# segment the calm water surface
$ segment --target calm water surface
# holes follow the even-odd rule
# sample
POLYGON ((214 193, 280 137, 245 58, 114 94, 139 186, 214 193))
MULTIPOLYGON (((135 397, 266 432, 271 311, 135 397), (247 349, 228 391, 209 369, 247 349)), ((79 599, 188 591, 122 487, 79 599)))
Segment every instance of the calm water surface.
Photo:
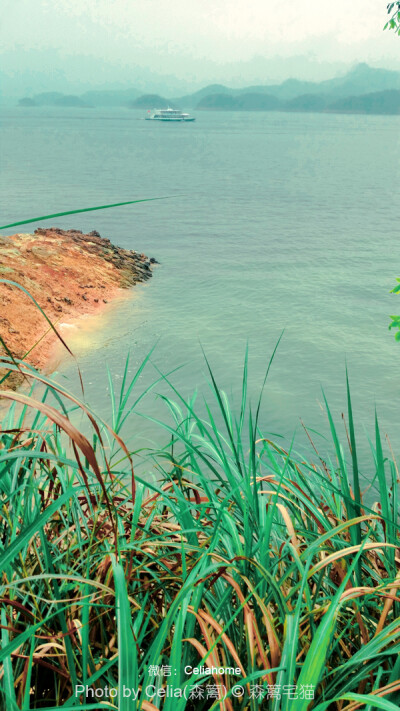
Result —
MULTIPOLYGON (((263 429, 290 437, 302 420, 320 432, 327 426, 321 408, 321 385, 338 420, 345 405, 345 364, 347 360, 360 436, 364 426, 372 434, 375 405, 397 453, 400 447, 400 347, 387 330, 388 314, 400 312, 400 300, 388 293, 400 271, 399 227, 395 193, 400 181, 400 117, 382 117, 264 113, 198 113, 195 124, 161 124, 140 120, 137 111, 18 109, 7 111, 3 123, 2 171, 3 193, 2 224, 40 214, 144 197, 174 195, 173 199, 42 222, 85 231, 96 229, 117 244, 153 255, 162 263, 148 284, 137 289, 136 298, 112 310, 106 328, 73 340, 82 368, 88 400, 106 415, 110 408, 104 385, 106 362, 117 380, 129 349, 132 372, 157 340, 153 363, 165 373, 182 364, 172 380, 186 395, 205 387, 206 371, 200 343, 206 352, 223 388, 239 398, 244 351, 250 345, 250 396, 256 397, 270 356, 282 329, 286 329, 270 374, 262 416, 263 429)), ((164 412, 161 402, 151 399, 146 410, 157 416, 164 412)), ((72 366, 62 365, 61 373, 76 382, 72 366)), ((142 385, 156 374, 151 365, 142 385)))

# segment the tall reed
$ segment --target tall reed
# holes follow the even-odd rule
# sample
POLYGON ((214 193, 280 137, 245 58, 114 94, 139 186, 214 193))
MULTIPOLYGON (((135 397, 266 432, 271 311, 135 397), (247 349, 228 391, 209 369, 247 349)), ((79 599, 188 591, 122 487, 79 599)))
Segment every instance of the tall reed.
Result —
POLYGON ((129 451, 120 434, 122 423, 132 436, 132 414, 140 412, 139 372, 129 381, 127 364, 119 391, 112 390, 112 428, 59 383, 6 355, 0 367, 19 371, 36 390, 0 393, 9 406, 0 435, 0 531, 2 662, 1 691, 4 709, 102 708, 183 710, 215 708, 284 711, 378 709, 392 711, 400 706, 400 581, 398 475, 395 463, 384 456, 378 420, 367 478, 376 483, 376 501, 364 500, 349 387, 347 425, 350 451, 347 457, 327 404, 333 451, 332 463, 317 456, 310 446, 309 462, 265 437, 260 430, 261 395, 255 409, 249 407, 247 389, 247 356, 244 364, 241 405, 236 413, 209 368, 211 395, 201 415, 194 401, 184 399, 166 377, 169 393, 160 400, 159 417, 151 422, 170 443, 147 453, 139 477, 134 470, 139 454, 129 451), (218 673, 193 676, 184 672, 187 667, 239 667, 239 676, 218 673), (156 696, 169 686, 182 690, 187 697, 156 696), (75 425, 77 411, 87 421, 84 435, 75 425), (138 691, 138 700, 123 698, 124 686, 138 691), (220 687, 220 699, 208 696, 209 682, 220 687), (115 698, 105 698, 105 688, 118 690, 115 698), (158 667, 171 676, 156 675, 158 667), (74 693, 84 686, 88 693, 74 693), (245 691, 238 697, 237 685, 245 691))

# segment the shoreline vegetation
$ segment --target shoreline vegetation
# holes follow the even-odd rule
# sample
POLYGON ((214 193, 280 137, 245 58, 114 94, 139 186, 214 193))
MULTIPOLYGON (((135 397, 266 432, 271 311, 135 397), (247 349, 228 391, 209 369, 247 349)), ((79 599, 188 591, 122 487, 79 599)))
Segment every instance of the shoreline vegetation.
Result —
MULTIPOLYGON (((129 288, 152 277, 152 268, 156 260, 139 253, 114 246, 108 239, 102 238, 96 230, 84 235, 80 230, 64 230, 57 228, 39 228, 32 234, 18 234, 8 237, 0 236, 0 292, 1 315, 0 320, 1 331, 4 343, 0 345, 0 353, 5 354, 5 345, 16 358, 25 358, 30 364, 41 369, 50 369, 55 345, 58 341, 56 333, 44 319, 35 303, 39 305, 60 334, 79 320, 103 311, 107 304, 119 297, 131 295, 129 288)), ((21 376, 16 373, 12 376, 13 386, 21 384, 21 376)), ((0 378, 5 373, 0 369, 0 378)), ((6 387, 10 387, 9 379, 6 387)))
POLYGON ((344 446, 327 407, 331 431, 332 460, 320 457, 310 434, 310 461, 264 437, 258 423, 263 393, 253 409, 247 399, 247 356, 244 364, 241 405, 236 413, 209 368, 210 394, 205 417, 197 411, 195 398, 186 401, 163 375, 144 393, 139 390, 140 377, 149 355, 130 381, 128 359, 119 389, 111 391, 112 415, 110 424, 103 421, 84 402, 30 366, 4 357, 2 367, 21 371, 31 384, 41 383, 40 396, 3 390, 0 398, 11 404, 0 431, 0 481, 2 504, 0 516, 2 708, 13 710, 70 708, 162 711, 308 711, 354 711, 358 708, 396 710, 400 702, 400 586, 398 469, 384 454, 378 421, 368 471, 359 471, 355 430, 349 389, 344 446), (162 449, 134 450, 142 397, 155 397, 159 380, 170 386, 170 395, 159 397, 158 418, 151 421, 169 441, 162 449), (77 410, 92 432, 87 438, 74 426, 77 410), (375 499, 369 506, 363 499, 363 490, 374 488, 375 499), (139 460, 143 477, 134 473, 139 460), (204 669, 194 677, 188 669, 204 669))
MULTIPOLYGON (((109 374, 111 418, 105 422, 85 401, 83 386, 80 398, 7 347, 0 354, 0 369, 3 375, 0 402, 8 406, 0 426, 0 627, 0 708, 15 711, 70 709, 136 711, 351 711, 361 708, 397 711, 400 705, 400 597, 399 472, 395 461, 386 454, 377 418, 370 460, 360 466, 349 384, 343 432, 339 432, 325 401, 330 431, 330 456, 319 454, 314 432, 307 432, 310 444, 308 458, 266 437, 260 426, 263 394, 275 351, 271 356, 257 402, 248 402, 248 353, 244 360, 239 406, 234 410, 206 360, 209 379, 208 399, 197 407, 196 393, 188 400, 176 388, 171 377, 157 371, 156 379, 141 390, 143 370, 151 364, 151 351, 132 377, 128 354, 118 388, 109 374), (139 448, 134 444, 144 417, 153 424, 157 445, 139 448), (143 398, 155 398, 157 416, 145 415, 141 408, 143 398), (17 391, 9 386, 21 376, 30 387, 17 391)), ((75 276, 73 297, 84 308, 98 308, 96 292, 110 294, 151 276, 151 259, 114 247, 98 233, 37 229, 35 234, 1 238, 2 265, 10 279, 2 280, 6 305, 16 291, 24 297, 22 311, 5 309, 9 335, 18 335, 28 300, 40 318, 66 304, 66 281, 70 282, 68 255, 86 269, 75 276), (50 280, 61 290, 46 300, 50 280), (24 259, 37 266, 30 274, 24 259)))

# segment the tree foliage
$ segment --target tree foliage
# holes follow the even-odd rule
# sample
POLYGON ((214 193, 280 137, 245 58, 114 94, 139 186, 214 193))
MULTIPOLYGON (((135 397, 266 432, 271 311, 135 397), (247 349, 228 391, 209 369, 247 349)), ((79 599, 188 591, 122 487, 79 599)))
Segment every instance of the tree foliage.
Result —
POLYGON ((395 2, 391 2, 387 4, 387 12, 389 16, 389 20, 387 22, 384 27, 385 30, 388 29, 394 30, 396 34, 400 35, 400 1, 398 0, 395 2))
MULTIPOLYGON (((393 328, 398 329, 395 335, 396 340, 400 342, 400 316, 393 315, 390 317, 392 320, 389 326, 389 331, 393 328)), ((400 293, 400 277, 395 280, 399 283, 389 292, 391 293, 400 293)))

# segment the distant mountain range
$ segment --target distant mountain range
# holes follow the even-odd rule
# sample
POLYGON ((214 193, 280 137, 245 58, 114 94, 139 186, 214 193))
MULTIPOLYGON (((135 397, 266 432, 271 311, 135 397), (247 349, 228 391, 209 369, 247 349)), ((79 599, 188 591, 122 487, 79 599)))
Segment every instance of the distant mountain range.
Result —
POLYGON ((384 114, 400 114, 400 72, 370 67, 366 64, 360 64, 343 76, 320 82, 311 82, 294 79, 289 79, 278 85, 263 85, 234 89, 221 85, 210 85, 194 93, 180 97, 168 98, 153 94, 145 94, 135 89, 112 91, 88 91, 79 96, 50 92, 22 98, 19 103, 22 106, 41 106, 45 105, 87 108, 95 106, 102 107, 115 107, 122 106, 135 109, 162 108, 168 106, 201 110, 250 111, 288 111, 384 114))
POLYGON ((304 94, 285 102, 270 94, 245 93, 237 97, 224 94, 218 94, 206 95, 197 105, 197 110, 271 111, 351 113, 380 114, 400 114, 400 90, 387 90, 354 96, 343 97, 332 102, 330 97, 313 94, 304 94))

